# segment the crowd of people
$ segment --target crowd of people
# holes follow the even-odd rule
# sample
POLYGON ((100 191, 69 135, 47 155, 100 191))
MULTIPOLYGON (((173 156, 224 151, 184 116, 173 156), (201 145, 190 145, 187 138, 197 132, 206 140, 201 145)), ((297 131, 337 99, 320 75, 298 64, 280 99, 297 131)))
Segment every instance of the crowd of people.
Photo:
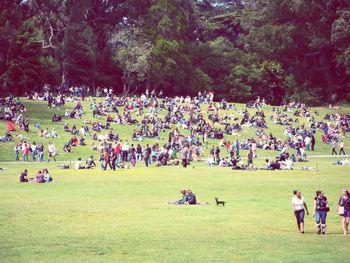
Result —
MULTIPOLYGON (((83 90, 79 88, 74 88, 65 93, 59 93, 54 95, 47 88, 44 93, 31 93, 27 95, 27 99, 47 101, 49 107, 64 105, 68 101, 74 102, 73 109, 67 109, 65 115, 53 114, 52 121, 56 123, 61 123, 63 119, 78 119, 72 126, 64 122, 63 131, 72 135, 70 139, 63 144, 62 149, 64 153, 71 153, 75 147, 85 146, 92 140, 91 149, 99 153, 99 159, 103 170, 110 168, 114 170, 121 162, 130 164, 124 166, 134 167, 138 163, 143 162, 146 167, 153 163, 158 166, 171 165, 181 165, 186 168, 191 162, 201 160, 210 139, 220 141, 217 147, 210 150, 208 161, 209 166, 231 167, 239 169, 252 169, 252 160, 257 157, 257 150, 279 151, 279 157, 288 154, 293 162, 306 160, 307 151, 315 151, 317 129, 322 130, 322 142, 331 144, 332 154, 338 154, 337 148, 339 144, 339 154, 346 155, 343 134, 349 131, 350 116, 343 114, 327 114, 324 119, 328 122, 316 122, 317 112, 312 112, 305 104, 292 102, 282 104, 283 110, 273 107, 273 113, 270 117, 270 121, 285 126, 283 137, 264 132, 268 127, 264 110, 266 103, 264 99, 259 98, 246 104, 246 109, 238 111, 234 104, 224 101, 214 103, 214 94, 209 92, 192 97, 164 97, 162 92, 146 91, 138 97, 117 97, 108 89, 98 89, 105 99, 99 100, 91 98, 89 107, 92 113, 92 120, 85 120, 77 127, 78 120, 87 114, 81 101, 86 99, 83 90), (136 143, 130 143, 111 127, 112 122, 121 125, 133 125, 132 141, 136 143), (239 132, 249 128, 256 128, 256 137, 246 138, 240 138, 239 132), (247 165, 241 163, 240 150, 248 150, 247 165), (232 142, 225 140, 224 134, 237 136, 236 140, 232 142), (153 139, 154 143, 147 145, 142 145, 145 138, 153 139), (168 134, 168 140, 164 143, 159 143, 164 134, 168 134), (298 124, 301 117, 305 118, 309 124, 298 124), (253 108, 257 110, 253 115, 247 108, 253 108), (206 104, 208 117, 203 114, 206 104), (252 151, 253 158, 249 158, 252 151)), ((13 140, 11 133, 18 126, 25 131, 29 130, 29 119, 26 108, 20 98, 9 97, 3 101, 5 115, 8 122, 8 129, 5 137, 0 137, 1 141, 13 140)), ((22 138, 14 148, 15 160, 29 161, 30 154, 32 161, 43 161, 46 147, 48 156, 47 160, 54 159, 59 153, 51 141, 45 148, 43 144, 29 143, 23 135, 19 134, 22 138)), ((37 122, 34 126, 38 131, 38 137, 54 140, 60 137, 60 130, 44 128, 37 122)), ((275 169, 284 164, 286 157, 279 160, 271 161, 272 167, 265 169, 275 169)))
MULTIPOLYGON (((99 168, 103 171, 130 168, 141 164, 147 167, 151 165, 160 166, 181 166, 185 168, 192 162, 202 160, 205 149, 209 148, 207 163, 210 167, 229 167, 233 170, 293 170, 294 163, 307 161, 307 152, 315 151, 317 144, 316 133, 322 131, 321 142, 330 145, 332 155, 346 155, 344 137, 350 130, 350 115, 334 113, 327 114, 322 121, 316 121, 318 113, 312 111, 304 104, 296 102, 285 102, 281 109, 273 107, 271 116, 266 116, 264 110, 266 103, 264 99, 258 98, 247 103, 245 109, 237 110, 235 105, 224 100, 214 103, 214 93, 210 92, 200 93, 193 97, 187 96, 165 97, 162 91, 158 92, 146 90, 140 97, 116 97, 110 89, 97 89, 97 96, 104 96, 104 99, 89 98, 89 109, 84 108, 82 101, 86 100, 86 92, 84 88, 70 88, 68 93, 54 94, 47 90, 42 94, 36 92, 26 95, 29 100, 47 101, 49 108, 62 106, 67 102, 73 102, 73 108, 66 110, 64 115, 54 114, 51 119, 53 123, 62 126, 62 130, 42 128, 38 121, 33 125, 38 132, 38 139, 49 139, 48 144, 31 142, 21 134, 16 136, 21 140, 14 146, 15 160, 44 162, 47 153, 47 161, 55 160, 59 152, 52 141, 60 138, 60 134, 69 135, 70 139, 63 144, 62 149, 64 153, 71 153, 75 147, 87 146, 91 141, 91 149, 99 155, 95 163, 93 154, 84 161, 80 156, 74 163, 75 170, 99 168), (279 152, 275 158, 267 158, 261 167, 254 165, 258 149, 279 152), (133 126, 131 141, 123 137, 112 127, 116 125, 133 126), (272 124, 283 126, 284 132, 278 136, 265 130, 272 124), (241 133, 246 129, 255 129, 255 137, 243 138, 241 133), (246 160, 241 159, 243 149, 247 151, 246 160), (225 135, 234 136, 235 140, 227 140, 225 135), (68 124, 68 120, 75 120, 73 125, 68 124), (86 115, 91 110, 91 116, 86 115)), ((0 101, 4 108, 0 110, 0 119, 7 119, 7 128, 5 136, 0 137, 0 142, 14 141, 11 132, 22 131, 28 133, 30 129, 30 121, 26 107, 19 98, 10 97, 0 101)), ((327 198, 320 189, 313 199, 313 213, 315 217, 317 234, 326 234, 326 220, 329 209, 327 198)), ((300 233, 305 234, 304 220, 305 214, 310 214, 305 200, 300 191, 294 191, 292 202, 294 212, 300 233)), ((337 210, 341 217, 344 235, 348 233, 350 213, 350 192, 345 189, 339 200, 337 210)), ((20 175, 20 182, 48 183, 54 180, 46 168, 38 171, 34 177, 30 177, 26 168, 20 175)), ((189 189, 182 189, 181 199, 170 203, 178 205, 197 205, 196 195, 189 189)), ((349 157, 334 164, 340 165, 350 165, 349 157)))

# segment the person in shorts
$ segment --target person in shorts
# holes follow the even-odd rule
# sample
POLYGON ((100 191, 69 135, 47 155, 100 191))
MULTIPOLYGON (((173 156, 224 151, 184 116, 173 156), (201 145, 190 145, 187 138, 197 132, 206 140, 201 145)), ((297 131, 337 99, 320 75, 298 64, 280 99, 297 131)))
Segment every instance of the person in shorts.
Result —
POLYGON ((308 216, 309 215, 309 211, 308 210, 307 205, 303 196, 302 196, 300 191, 296 191, 296 189, 293 193, 294 195, 292 199, 292 204, 295 217, 296 217, 298 229, 301 234, 304 234, 304 223, 305 209, 308 216))
POLYGON ((49 142, 48 147, 48 162, 50 162, 50 160, 51 156, 54 160, 56 163, 56 157, 55 159, 56 153, 56 149, 52 142, 49 142))

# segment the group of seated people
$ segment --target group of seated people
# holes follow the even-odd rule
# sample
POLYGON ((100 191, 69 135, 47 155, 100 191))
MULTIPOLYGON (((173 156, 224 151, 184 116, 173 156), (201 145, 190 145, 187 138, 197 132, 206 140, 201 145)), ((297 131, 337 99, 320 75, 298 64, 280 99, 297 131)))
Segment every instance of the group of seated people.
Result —
POLYGON ((191 189, 183 189, 180 191, 181 197, 182 198, 174 202, 169 203, 171 204, 182 205, 196 205, 197 203, 196 196, 192 191, 191 189))
POLYGON ((31 182, 40 183, 45 183, 52 182, 53 180, 53 179, 49 172, 47 168, 42 169, 44 170, 39 170, 37 173, 35 178, 29 177, 28 174, 28 170, 26 169, 21 173, 19 179, 21 183, 31 182))
POLYGON ((39 137, 46 138, 55 138, 59 137, 59 136, 55 128, 52 128, 51 132, 49 132, 48 128, 44 128, 46 129, 40 129, 39 132, 39 137))
POLYGON ((91 156, 86 160, 85 165, 81 158, 78 158, 78 159, 75 164, 75 169, 79 170, 80 169, 91 169, 97 166, 96 165, 96 164, 94 160, 93 161, 93 156, 91 156))
POLYGON ((52 118, 52 122, 61 122, 62 120, 62 116, 57 114, 54 114, 52 118))

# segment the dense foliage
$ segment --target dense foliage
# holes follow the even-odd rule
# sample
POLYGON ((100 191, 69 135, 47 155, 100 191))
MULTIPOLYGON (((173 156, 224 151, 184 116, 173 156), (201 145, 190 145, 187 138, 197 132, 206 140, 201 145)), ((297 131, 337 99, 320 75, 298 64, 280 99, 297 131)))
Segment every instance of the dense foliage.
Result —
POLYGON ((147 89, 163 90, 166 95, 195 94, 200 90, 213 90, 218 99, 223 98, 243 102, 259 96, 265 97, 271 104, 280 104, 282 100, 299 99, 311 103, 332 102, 350 99, 350 2, 345 0, 146 0, 2 0, 0 6, 0 92, 21 94, 29 90, 41 90, 46 83, 52 86, 88 86, 92 91, 99 87, 113 87, 117 93, 139 93, 147 89))

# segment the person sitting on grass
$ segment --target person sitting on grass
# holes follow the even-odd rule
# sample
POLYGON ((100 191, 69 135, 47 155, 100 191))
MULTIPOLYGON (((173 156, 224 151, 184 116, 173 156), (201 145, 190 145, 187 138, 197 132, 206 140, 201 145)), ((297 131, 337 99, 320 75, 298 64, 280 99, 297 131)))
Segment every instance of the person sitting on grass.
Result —
POLYGON ((71 132, 71 131, 67 123, 65 123, 64 126, 64 131, 67 132, 71 132))
POLYGON ((44 176, 44 175, 41 170, 39 170, 36 176, 36 182, 39 183, 44 183, 46 182, 44 176))
POLYGON ((96 167, 96 164, 93 159, 93 156, 91 156, 87 159, 86 164, 87 165, 86 168, 89 169, 93 169, 91 168, 96 167))
POLYGON ((28 174, 28 170, 26 169, 20 174, 20 178, 19 179, 21 183, 24 183, 29 182, 28 174))
POLYGON ((45 182, 52 182, 53 180, 53 179, 50 174, 47 168, 44 168, 43 171, 44 178, 45 182))
POLYGON ((85 138, 81 136, 80 140, 79 138, 79 143, 81 146, 85 146, 86 145, 85 140, 85 138))
POLYGON ((74 136, 70 139, 69 144, 71 146, 77 147, 75 146, 77 146, 79 142, 76 136, 74 136))
POLYGON ((282 163, 284 166, 284 168, 282 169, 287 170, 293 170, 293 161, 291 157, 289 157, 284 161, 282 163))
POLYGON ((193 190, 189 189, 187 191, 187 196, 186 200, 184 204, 187 205, 193 205, 197 204, 196 197, 196 195, 191 191, 193 190))
POLYGON ((185 204, 186 200, 187 202, 187 193, 186 189, 182 189, 180 192, 182 196, 182 198, 174 202, 174 204, 178 205, 182 205, 185 204))
POLYGON ((75 164, 75 169, 79 170, 80 169, 85 169, 85 166, 82 165, 82 159, 80 158, 79 157, 75 164))

